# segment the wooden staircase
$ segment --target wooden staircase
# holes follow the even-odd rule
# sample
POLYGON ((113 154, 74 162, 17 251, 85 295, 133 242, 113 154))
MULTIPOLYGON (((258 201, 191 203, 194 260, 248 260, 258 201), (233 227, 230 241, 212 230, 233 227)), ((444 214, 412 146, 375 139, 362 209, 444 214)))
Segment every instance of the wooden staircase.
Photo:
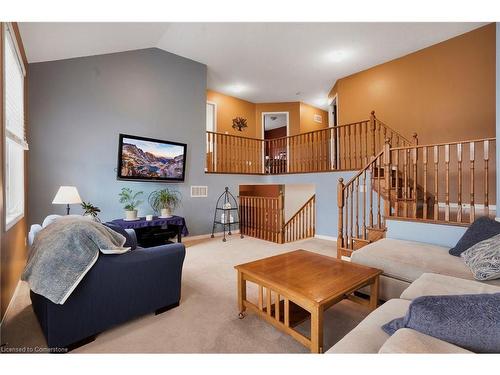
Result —
POLYGON ((386 229, 385 222, 387 218, 441 224, 467 226, 479 216, 494 216, 495 211, 490 209, 489 191, 495 189, 495 168, 489 168, 490 152, 495 146, 495 139, 491 138, 427 145, 419 145, 415 133, 413 144, 391 148, 390 139, 386 139, 383 149, 357 174, 345 184, 341 178, 338 184, 338 226, 337 257, 349 256, 355 251, 370 243, 385 237, 386 229), (476 209, 478 196, 480 200, 481 209, 476 209))
POLYGON ((316 220, 316 196, 312 195, 297 211, 286 223, 284 220, 284 200, 283 193, 276 197, 246 196, 240 196, 240 230, 242 234, 253 237, 281 244, 296 241, 315 236, 316 220))

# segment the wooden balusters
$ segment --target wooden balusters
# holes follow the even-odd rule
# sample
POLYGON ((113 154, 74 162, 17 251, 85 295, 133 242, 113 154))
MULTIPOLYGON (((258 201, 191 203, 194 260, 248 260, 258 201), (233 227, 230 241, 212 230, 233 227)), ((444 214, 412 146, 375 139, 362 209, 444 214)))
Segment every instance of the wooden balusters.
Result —
POLYGON ((412 214, 413 218, 417 218, 418 193, 417 186, 417 166, 418 152, 416 147, 415 147, 411 149, 411 156, 412 168, 413 172, 412 173, 413 182, 412 201, 413 199, 412 206, 412 214))
POLYGON ((458 172, 457 179, 457 222, 460 223, 462 222, 462 156, 463 158, 462 149, 462 143, 458 143, 457 146, 457 168, 458 172))
POLYGON ((487 141, 483 141, 483 149, 484 167, 483 171, 484 177, 484 216, 489 216, 489 142, 487 141))
POLYGON ((428 188, 427 184, 428 182, 427 178, 428 168, 427 163, 428 165, 428 150, 426 145, 422 149, 423 171, 423 211, 422 218, 427 220, 428 216, 428 201, 429 203, 428 196, 428 188))
POLYGON ((469 145, 469 149, 470 169, 470 211, 469 215, 470 215, 469 221, 472 223, 475 219, 475 213, 474 190, 474 186, 475 178, 474 180, 475 156, 475 143, 470 141, 469 145))
POLYGON ((315 224, 316 226, 315 209, 316 197, 314 194, 283 226, 285 235, 285 242, 291 242, 310 237, 315 236, 315 224))
POLYGON ((439 164, 439 149, 437 145, 433 147, 434 157, 434 195, 435 199, 434 208, 434 220, 437 221, 439 220, 439 164))
POLYGON ((450 176, 449 172, 450 154, 450 150, 449 152, 450 147, 447 143, 444 148, 445 152, 445 156, 444 154, 445 162, 445 221, 449 221, 450 219, 450 195, 449 191, 450 181, 449 183, 450 176))

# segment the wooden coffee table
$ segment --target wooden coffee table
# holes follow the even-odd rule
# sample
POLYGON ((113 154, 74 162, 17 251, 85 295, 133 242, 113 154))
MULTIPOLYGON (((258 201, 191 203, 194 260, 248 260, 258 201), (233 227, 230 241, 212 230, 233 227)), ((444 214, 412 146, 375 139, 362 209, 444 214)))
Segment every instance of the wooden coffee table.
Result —
POLYGON ((321 353, 323 349, 323 313, 330 307, 346 298, 368 306, 372 309, 377 308, 379 283, 379 275, 383 272, 377 269, 355 264, 304 250, 298 250, 235 266, 238 274, 238 304, 240 312, 239 317, 243 318, 247 309, 256 313, 262 318, 280 330, 288 334, 308 348, 314 353, 321 353), (246 281, 252 282, 258 285, 258 298, 257 305, 246 299, 246 281), (310 339, 292 328, 310 317, 311 319, 311 332, 310 339), (371 284, 370 301, 353 295, 354 291, 371 284))

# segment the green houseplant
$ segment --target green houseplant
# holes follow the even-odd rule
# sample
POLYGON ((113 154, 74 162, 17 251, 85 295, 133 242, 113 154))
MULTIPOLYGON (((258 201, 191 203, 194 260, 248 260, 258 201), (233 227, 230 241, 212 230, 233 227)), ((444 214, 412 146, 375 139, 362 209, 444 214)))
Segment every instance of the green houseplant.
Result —
POLYGON ((86 216, 90 216, 96 221, 100 222, 100 220, 98 217, 98 213, 102 211, 96 206, 89 202, 82 201, 81 206, 84 211, 83 215, 86 216))
POLYGON ((180 203, 180 193, 175 190, 171 190, 167 188, 163 188, 152 192, 149 196, 148 200, 150 205, 155 212, 160 213, 160 217, 172 217, 171 212, 177 208, 180 203))
POLYGON ((137 207, 143 202, 138 199, 143 193, 142 191, 135 192, 129 188, 122 188, 119 194, 119 202, 124 204, 125 214, 125 220, 137 220, 137 207))

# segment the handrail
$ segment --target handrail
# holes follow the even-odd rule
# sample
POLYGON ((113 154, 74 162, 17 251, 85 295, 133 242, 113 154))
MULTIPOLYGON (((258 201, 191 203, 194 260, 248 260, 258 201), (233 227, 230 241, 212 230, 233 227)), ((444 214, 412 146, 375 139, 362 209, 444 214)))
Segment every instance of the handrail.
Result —
MULTIPOLYGON (((358 178, 358 177, 362 175, 364 171, 368 169, 373 163, 374 161, 383 155, 384 151, 385 150, 381 150, 370 162, 368 162, 366 166, 362 169, 355 175, 344 184, 346 186, 350 184, 358 178)), ((342 179, 343 182, 343 178, 339 178, 342 179)))
POLYGON ((284 242, 291 242, 315 236, 316 219, 315 204, 316 195, 314 194, 287 222, 283 227, 283 236, 284 242))
POLYGON ((406 149, 421 148, 428 147, 428 148, 436 146, 455 145, 459 144, 474 143, 487 141, 490 142, 494 141, 497 139, 494 137, 489 137, 485 138, 482 138, 469 140, 455 141, 437 143, 427 144, 414 145, 397 147, 391 147, 391 150, 401 150, 406 149))
POLYGON ((315 194, 305 202, 297 211, 284 225, 285 227, 300 214, 300 210, 301 211, 314 200, 315 200, 316 195, 315 194))

